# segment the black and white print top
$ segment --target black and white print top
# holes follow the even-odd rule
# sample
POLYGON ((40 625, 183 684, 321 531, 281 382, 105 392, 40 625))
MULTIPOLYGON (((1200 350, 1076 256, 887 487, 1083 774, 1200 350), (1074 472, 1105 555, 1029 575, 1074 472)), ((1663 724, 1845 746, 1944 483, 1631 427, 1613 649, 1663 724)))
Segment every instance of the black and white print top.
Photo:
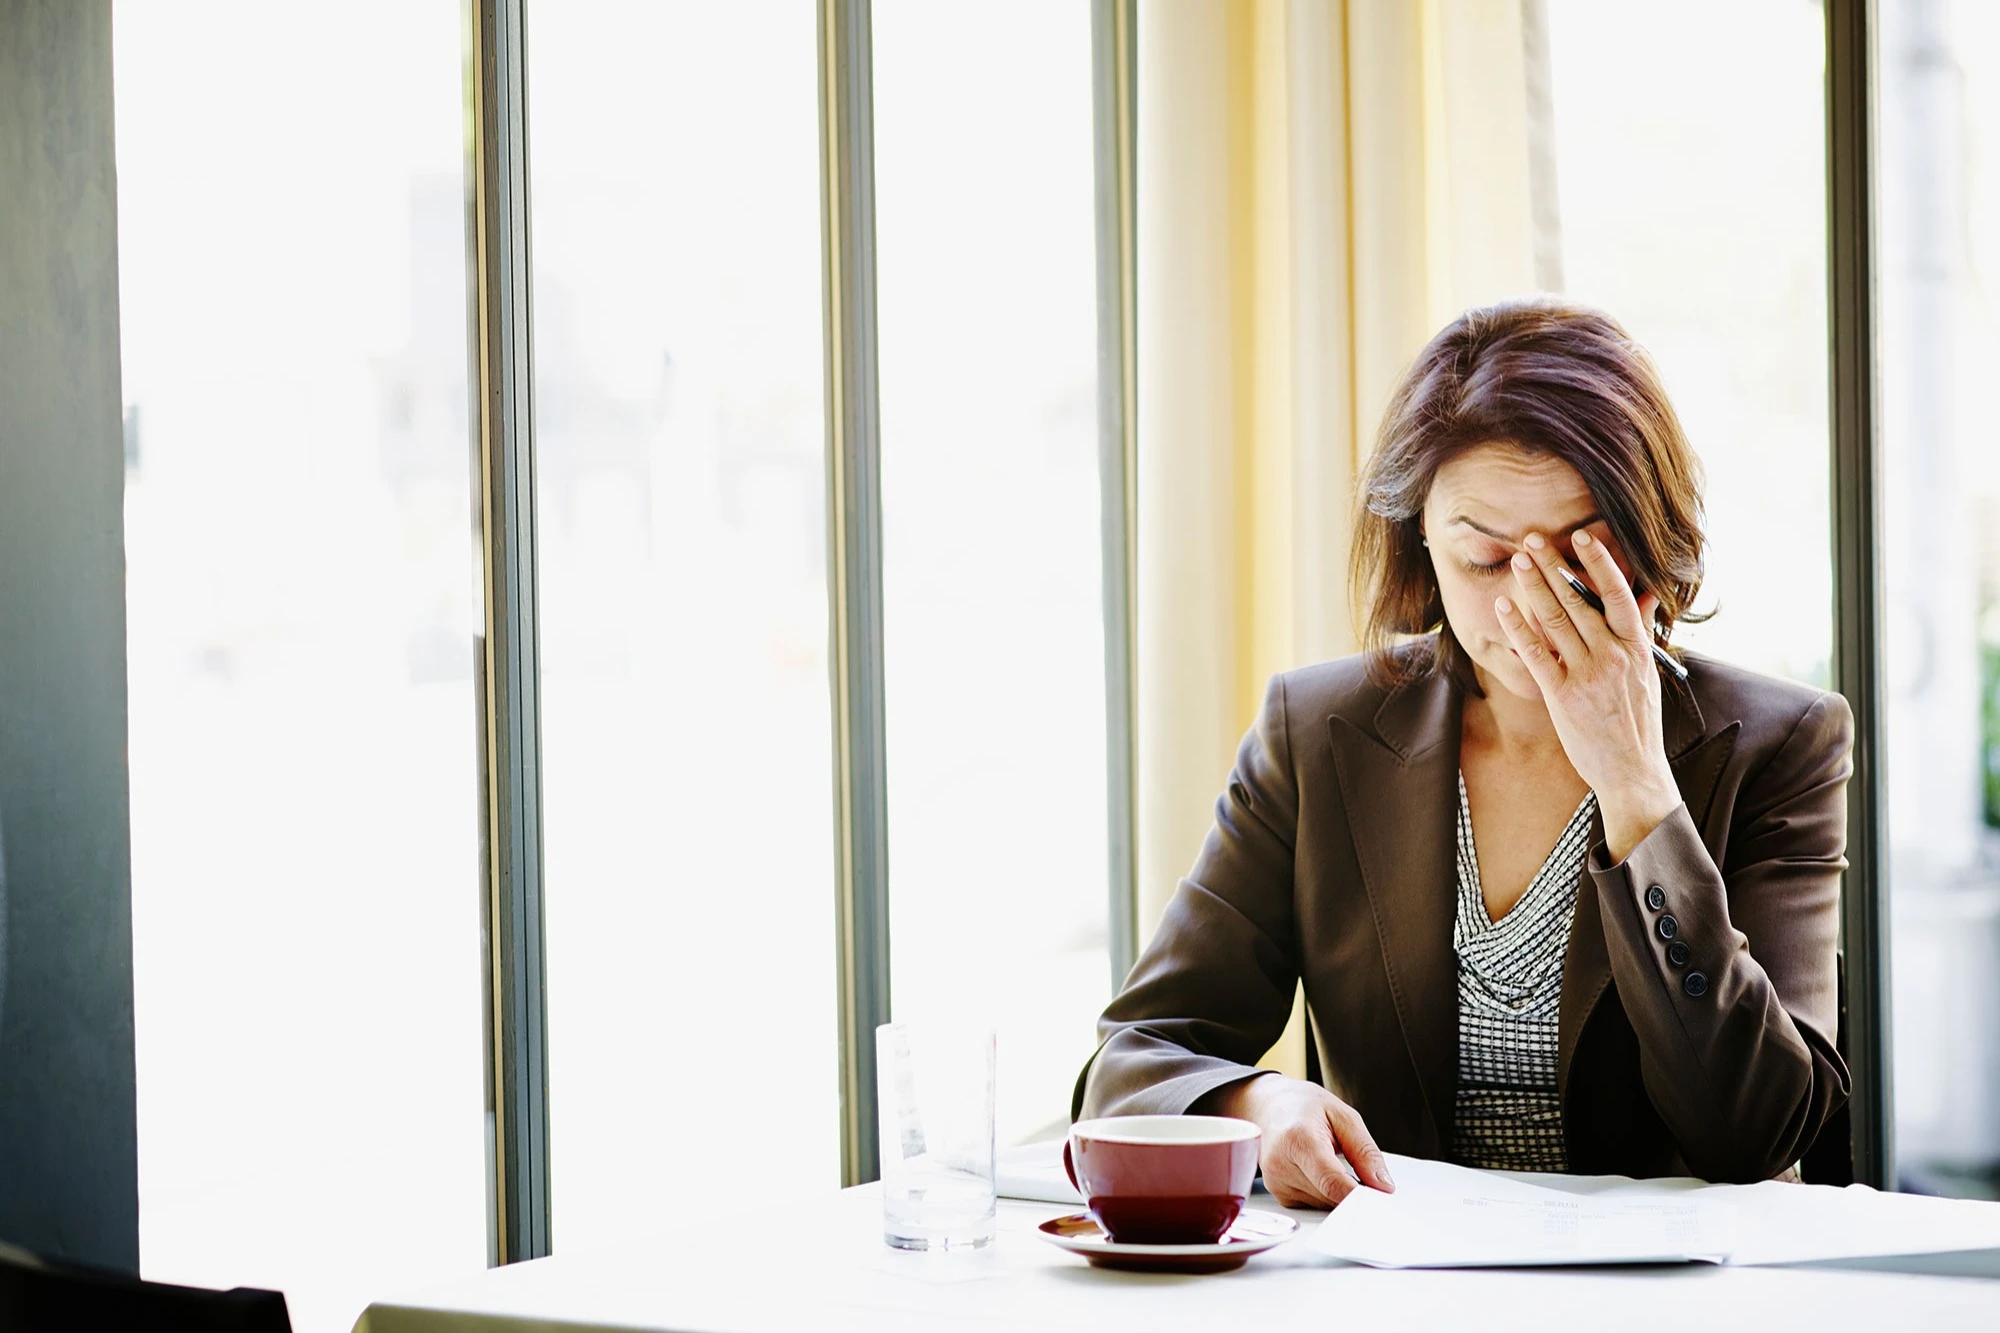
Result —
POLYGON ((1587 793, 1523 896, 1497 923, 1489 917, 1483 895, 1463 774, 1458 778, 1457 867, 1458 893, 1453 939, 1458 968, 1459 1076, 1451 1150, 1456 1161, 1473 1167, 1533 1171, 1561 1171, 1567 1169, 1556 1080, 1559 1001, 1563 966, 1583 863, 1592 840, 1595 793, 1587 793))

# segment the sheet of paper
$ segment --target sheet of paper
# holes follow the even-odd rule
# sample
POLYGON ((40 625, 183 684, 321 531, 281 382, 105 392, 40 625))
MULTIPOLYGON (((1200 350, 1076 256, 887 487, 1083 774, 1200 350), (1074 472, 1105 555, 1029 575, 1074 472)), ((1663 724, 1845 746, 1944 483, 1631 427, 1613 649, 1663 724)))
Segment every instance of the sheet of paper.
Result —
POLYGON ((1312 1247, 1331 1256, 1379 1267, 1471 1267, 1703 1261, 1719 1263, 1730 1250, 1730 1209, 1685 1190, 1638 1197, 1579 1193, 1532 1184, 1523 1178, 1392 1156, 1389 1165, 1398 1187, 1393 1195, 1365 1189, 1352 1193, 1308 1239, 1312 1247))
POLYGON ((1761 1265, 2000 1249, 2000 1203, 1883 1192, 1859 1185, 1843 1188, 1764 1181, 1755 1185, 1707 1187, 1704 1193, 1730 1203, 1743 1219, 1729 1261, 1738 1265, 1761 1265))
POLYGON ((1686 1178, 1648 1180, 1487 1172, 1391 1154, 1390 1169, 1399 1186, 1394 1196, 1358 1190, 1312 1234, 1309 1244, 1334 1257, 1385 1267, 1497 1266, 1695 1260, 1761 1265, 1990 1251, 2000 1253, 2000 1204, 1778 1182, 1716 1186, 1686 1178))
MULTIPOLYGON (((2000 1250, 2000 1204, 1879 1191, 1860 1185, 1842 1188, 1773 1181, 1744 1185, 1716 1185, 1689 1178, 1636 1179, 1619 1176, 1524 1175, 1516 1173, 1474 1173, 1517 1185, 1558 1191, 1604 1200, 1656 1200, 1682 1196, 1722 1205, 1731 1219, 1729 1264, 1740 1265, 1787 1264, 1855 1258, 2000 1250)), ((1418 1179, 1451 1178, 1464 1168, 1428 1162, 1415 1165, 1418 1179)))
POLYGON ((996 1156, 996 1186, 999 1197, 1071 1205, 1082 1208, 1084 1200, 1069 1180, 1062 1164, 1062 1140, 1002 1148, 996 1156))

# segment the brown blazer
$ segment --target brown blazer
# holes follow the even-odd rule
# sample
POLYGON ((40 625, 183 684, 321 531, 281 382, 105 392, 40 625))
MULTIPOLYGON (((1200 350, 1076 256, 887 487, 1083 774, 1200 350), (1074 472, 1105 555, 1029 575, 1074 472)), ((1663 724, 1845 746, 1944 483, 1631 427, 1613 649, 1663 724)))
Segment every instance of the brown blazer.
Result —
MULTIPOLYGON (((1301 978, 1326 1086, 1358 1110, 1383 1150, 1431 1158, 1447 1156, 1458 1078, 1458 998, 1454 949, 1456 784, 1462 693, 1443 675, 1384 692, 1354 656, 1277 675, 1216 807, 1216 823, 1140 960, 1099 1022, 1100 1047, 1077 1081, 1074 1116, 1185 1112, 1205 1093, 1245 1077, 1282 1032, 1301 978)), ((1687 654, 1688 685, 1662 677, 1664 745, 1685 803, 1618 865, 1608 864, 1601 822, 1583 873, 1562 975, 1557 1080, 1570 1170, 1751 1182, 1778 1174, 1802 1157, 1850 1087, 1836 1044, 1838 914, 1853 721, 1842 697, 1687 654), (1675 968, 1657 923, 1672 914, 1691 956, 1675 968), (1664 892, 1663 912, 1646 904, 1653 885, 1664 892)))

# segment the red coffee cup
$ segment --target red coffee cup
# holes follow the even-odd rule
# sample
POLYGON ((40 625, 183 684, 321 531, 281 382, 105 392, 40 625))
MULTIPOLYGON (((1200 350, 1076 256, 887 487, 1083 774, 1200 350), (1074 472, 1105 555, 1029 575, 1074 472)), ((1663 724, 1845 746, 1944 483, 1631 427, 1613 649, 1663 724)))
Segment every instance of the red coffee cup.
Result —
POLYGON ((1064 1167, 1096 1219, 1113 1242, 1145 1244, 1202 1244, 1219 1242, 1243 1208, 1258 1166, 1260 1131, 1254 1123, 1236 1118, 1187 1115, 1141 1115, 1085 1120, 1073 1125, 1064 1147, 1064 1167))

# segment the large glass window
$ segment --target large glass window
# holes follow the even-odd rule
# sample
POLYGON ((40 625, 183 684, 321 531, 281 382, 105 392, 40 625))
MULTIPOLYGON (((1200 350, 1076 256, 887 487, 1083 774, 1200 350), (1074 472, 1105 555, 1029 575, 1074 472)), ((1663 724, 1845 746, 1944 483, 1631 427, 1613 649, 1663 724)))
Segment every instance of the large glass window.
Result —
POLYGON ((1717 612, 1709 623, 1677 628, 1675 641, 1741 665, 1822 685, 1829 684, 1832 643, 1827 362, 1823 12, 1808 0, 1696 0, 1665 6, 1634 0, 1547 0, 1562 283, 1565 293, 1608 310, 1652 353, 1707 474, 1708 572, 1697 610, 1717 612))
POLYGON ((836 1053, 816 33, 812 0, 720 5, 707 0, 560 0, 527 12, 541 629, 553 1237, 564 1254, 609 1244, 657 1218, 660 1207, 741 1189, 775 1198, 838 1182, 836 1053), (717 1115, 729 1123, 729 1151, 714 1152, 717 1115))
POLYGON ((1097 446, 1091 38, 1088 7, 1061 0, 988 7, 877 0, 873 12, 893 1008, 900 1019, 983 1015, 999 1028, 998 1132, 1003 1143, 1060 1133, 1075 1076, 1094 1047, 1093 1021, 1109 997, 1103 630, 1097 446))
MULTIPOLYGON (((2000 1045, 1990 1019, 2000 1007, 2000 543, 2000 462, 1979 396, 2000 345, 1988 278, 2000 265, 2000 11, 1963 0, 1883 0, 1878 9, 1877 297, 1885 647, 1894 1085, 1900 1184, 1921 1190, 2000 1195, 2000 1045)), ((1549 0, 1565 286, 1615 312, 1656 354, 1707 468, 1713 549, 1707 602, 1720 614, 1678 638, 1752 666, 1825 684, 1829 657, 1822 8, 1795 0, 1660 7, 1549 0)))
POLYGON ((473 654, 477 607, 469 459, 462 27, 457 0, 370 0, 342 7, 121 0, 114 9, 122 344, 128 455, 126 524, 140 1233, 143 1272, 156 1280, 283 1288, 305 1333, 337 1333, 382 1292, 483 1267, 488 1250, 481 995, 478 746, 473 654))
POLYGON ((2000 450, 1994 446, 1987 389, 2000 354, 2000 310, 1993 294, 2000 275, 2000 7, 1974 0, 1882 0, 1878 7, 1878 291, 1885 661, 1895 1114, 1899 1174, 1906 1187, 2000 1198, 2000 852, 2000 450))

